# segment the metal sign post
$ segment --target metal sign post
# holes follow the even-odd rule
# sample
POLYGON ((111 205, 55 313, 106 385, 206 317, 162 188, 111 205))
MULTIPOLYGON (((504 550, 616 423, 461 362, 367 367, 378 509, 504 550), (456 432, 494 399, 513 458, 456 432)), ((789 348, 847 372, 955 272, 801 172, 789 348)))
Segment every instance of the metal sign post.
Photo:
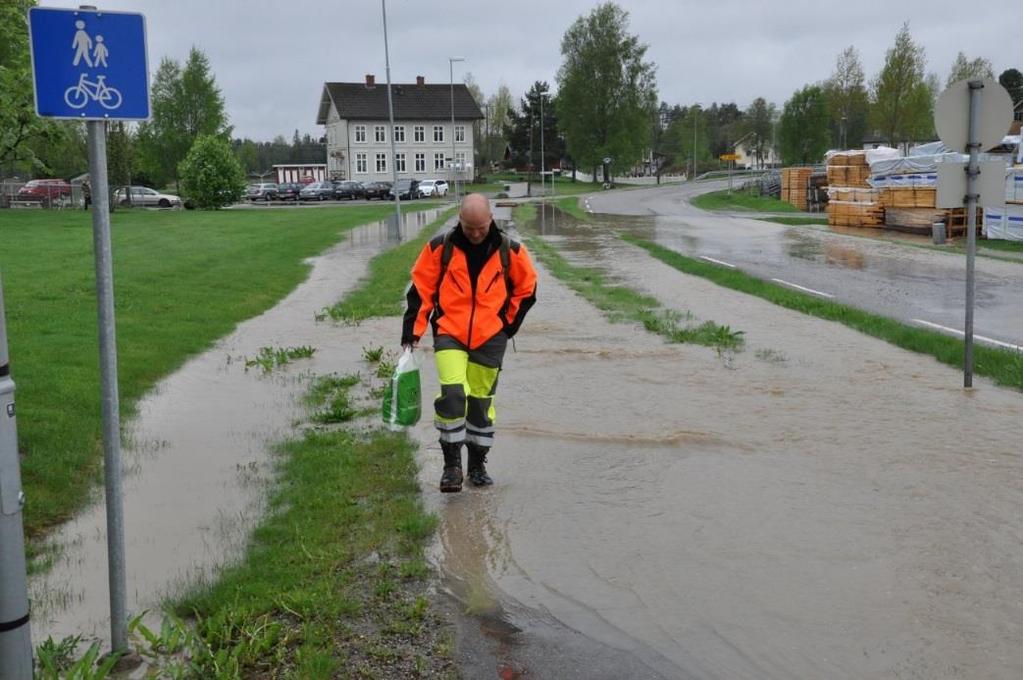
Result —
POLYGON ((90 181, 92 188, 92 208, 100 354, 101 400, 107 529, 111 640, 113 652, 127 652, 126 571, 124 553, 124 534, 118 386, 106 146, 106 120, 145 120, 150 116, 145 21, 141 13, 99 12, 94 7, 84 6, 76 10, 32 7, 29 11, 30 40, 37 112, 40 116, 87 121, 90 181))
MULTIPOLYGON (((942 142, 954 151, 964 150, 969 156, 966 172, 966 192, 961 204, 965 204, 967 215, 967 235, 964 352, 964 388, 973 387, 973 343, 975 295, 976 217, 980 188, 981 169, 978 158, 982 150, 996 146, 1008 131, 1012 118, 1012 103, 1005 89, 993 80, 974 79, 955 83, 942 93, 935 106, 935 127, 942 142)), ((947 196, 938 196, 938 204, 947 204, 947 196)))
POLYGON ((22 513, 24 498, 21 485, 15 414, 15 385, 11 377, 6 336, 2 283, 0 281, 0 680, 30 680, 33 675, 33 654, 29 624, 29 607, 22 513))

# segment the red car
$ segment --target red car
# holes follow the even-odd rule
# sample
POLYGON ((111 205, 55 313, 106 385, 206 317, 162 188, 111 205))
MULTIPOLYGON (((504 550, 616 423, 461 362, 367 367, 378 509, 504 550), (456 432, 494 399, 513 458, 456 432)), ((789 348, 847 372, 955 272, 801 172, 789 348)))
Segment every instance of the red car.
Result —
POLYGON ((28 182, 18 191, 16 200, 23 201, 37 201, 48 206, 60 199, 70 199, 73 190, 69 183, 61 179, 36 179, 28 182))

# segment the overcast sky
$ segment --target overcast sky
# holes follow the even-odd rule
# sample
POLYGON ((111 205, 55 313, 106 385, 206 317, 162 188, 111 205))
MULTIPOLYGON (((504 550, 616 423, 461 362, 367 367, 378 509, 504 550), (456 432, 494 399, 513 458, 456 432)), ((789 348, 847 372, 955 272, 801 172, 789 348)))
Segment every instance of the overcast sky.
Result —
MULTIPOLYGON (((630 13, 630 31, 649 47, 646 58, 656 64, 660 98, 670 104, 735 102, 743 108, 759 95, 780 106, 800 86, 829 77, 839 51, 852 44, 859 50, 868 80, 879 70, 902 22, 909 20, 914 39, 925 48, 929 69, 944 81, 957 52, 990 59, 997 75, 1009 66, 1023 70, 1023 0, 780 0, 632 0, 618 3, 630 13)), ((100 9, 139 11, 147 18, 150 68, 153 73, 163 56, 184 61, 191 45, 199 46, 209 57, 237 135, 265 141, 280 133, 289 138, 295 129, 320 137, 324 130, 314 122, 324 81, 361 81, 368 72, 384 83, 385 67, 381 2, 372 0, 93 0, 100 9)), ((560 62, 560 39, 570 24, 599 3, 588 0, 444 0, 437 2, 390 0, 387 4, 392 81, 410 83, 420 74, 433 83, 449 83, 448 56, 464 56, 468 61, 454 64, 457 83, 470 71, 488 97, 503 82, 518 99, 535 80, 554 82, 560 62)), ((43 7, 77 7, 79 3, 40 0, 43 7)))

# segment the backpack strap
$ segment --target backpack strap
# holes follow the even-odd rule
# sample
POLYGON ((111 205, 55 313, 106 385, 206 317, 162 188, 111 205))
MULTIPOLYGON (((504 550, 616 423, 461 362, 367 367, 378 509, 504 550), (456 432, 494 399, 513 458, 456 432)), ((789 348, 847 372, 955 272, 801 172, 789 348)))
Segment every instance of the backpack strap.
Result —
POLYGON ((439 299, 440 287, 446 274, 453 252, 454 245, 452 239, 455 229, 460 228, 456 225, 453 229, 448 231, 444 237, 441 254, 441 267, 433 297, 433 304, 435 310, 439 305, 439 299))

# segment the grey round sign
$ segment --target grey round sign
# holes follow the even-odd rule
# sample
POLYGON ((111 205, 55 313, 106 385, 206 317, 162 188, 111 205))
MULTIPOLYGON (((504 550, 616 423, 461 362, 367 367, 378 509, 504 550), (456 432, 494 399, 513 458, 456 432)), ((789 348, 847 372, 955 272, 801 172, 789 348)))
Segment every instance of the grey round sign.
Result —
MULTIPOLYGON (((934 119, 936 131, 942 142, 954 152, 967 153, 969 126, 969 93, 968 80, 962 80, 953 84, 940 95, 935 106, 934 119)), ((980 102, 977 132, 982 151, 1000 144, 1012 124, 1013 109, 1011 100, 1006 90, 997 81, 990 79, 982 79, 984 87, 979 90, 980 102)))

